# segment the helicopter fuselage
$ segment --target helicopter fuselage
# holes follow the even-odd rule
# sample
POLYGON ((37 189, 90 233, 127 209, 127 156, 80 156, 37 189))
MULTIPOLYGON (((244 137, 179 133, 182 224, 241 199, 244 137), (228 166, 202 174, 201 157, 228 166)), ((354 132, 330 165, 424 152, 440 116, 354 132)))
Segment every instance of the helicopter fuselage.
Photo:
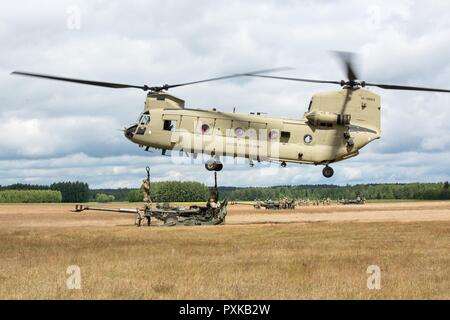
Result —
POLYGON ((291 118, 275 117, 258 114, 247 114, 212 110, 184 108, 184 101, 166 93, 149 93, 145 105, 145 109, 136 123, 125 130, 125 136, 140 146, 165 150, 175 150, 193 154, 201 153, 216 157, 225 156, 246 158, 258 161, 274 161, 311 164, 327 164, 356 156, 361 148, 380 137, 379 118, 379 96, 367 90, 351 88, 329 93, 318 94, 313 96, 308 110, 302 118, 291 118))

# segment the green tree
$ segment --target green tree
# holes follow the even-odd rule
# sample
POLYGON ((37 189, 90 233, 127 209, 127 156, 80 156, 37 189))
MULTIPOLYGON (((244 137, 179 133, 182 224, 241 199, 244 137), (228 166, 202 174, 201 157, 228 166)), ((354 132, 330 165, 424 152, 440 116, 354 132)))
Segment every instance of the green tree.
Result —
POLYGON ((38 190, 32 189, 34 190, 0 190, 0 203, 57 203, 61 202, 62 198, 61 192, 57 191, 49 190, 38 190))
POLYGON ((62 182, 54 183, 49 187, 53 190, 57 190, 61 192, 62 196, 62 202, 85 202, 89 201, 89 187, 87 183, 77 181, 75 182, 62 182))
POLYGON ((98 193, 97 195, 96 193, 96 201, 99 202, 104 203, 111 202, 115 200, 115 197, 112 195, 110 195, 102 193, 98 193))

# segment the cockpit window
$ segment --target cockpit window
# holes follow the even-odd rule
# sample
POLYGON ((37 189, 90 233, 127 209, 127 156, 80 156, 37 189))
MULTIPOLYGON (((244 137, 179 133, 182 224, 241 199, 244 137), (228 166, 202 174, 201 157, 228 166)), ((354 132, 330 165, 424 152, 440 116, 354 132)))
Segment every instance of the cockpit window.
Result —
POLYGON ((146 114, 143 114, 140 119, 139 122, 140 125, 147 125, 150 121, 150 115, 146 114))

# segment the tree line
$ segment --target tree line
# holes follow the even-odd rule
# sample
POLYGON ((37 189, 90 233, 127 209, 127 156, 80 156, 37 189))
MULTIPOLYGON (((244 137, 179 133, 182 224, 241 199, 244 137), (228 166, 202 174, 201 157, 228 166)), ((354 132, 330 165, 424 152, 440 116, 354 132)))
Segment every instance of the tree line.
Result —
POLYGON ((31 190, 0 190, 0 203, 60 203, 62 200, 62 195, 60 191, 50 190, 43 190, 33 189, 31 190))
POLYGON ((59 182, 48 185, 19 184, 15 184, 7 186, 0 186, 0 192, 4 192, 4 202, 37 202, 85 202, 89 201, 89 187, 87 183, 76 181, 74 182, 59 182), (59 198, 55 195, 59 194, 59 198), (28 200, 32 198, 32 201, 28 200), (18 200, 23 199, 23 201, 18 200))
POLYGON ((220 192, 222 197, 226 196, 231 200, 254 201, 255 199, 264 200, 268 199, 277 200, 284 198, 293 199, 321 199, 325 198, 338 199, 344 198, 349 199, 355 198, 359 196, 369 199, 388 200, 395 199, 428 200, 450 200, 449 182, 442 183, 417 183, 395 184, 366 184, 341 186, 331 185, 309 185, 289 186, 234 188, 226 188, 220 192))
MULTIPOLYGON (((24 201, 15 200, 14 202, 61 202, 80 203, 92 201, 99 202, 125 201, 136 202, 143 202, 143 189, 129 189, 125 188, 115 189, 94 189, 90 190, 87 183, 77 181, 75 182, 62 182, 54 183, 49 186, 40 185, 17 184, 6 186, 0 186, 0 190, 4 190, 9 192, 16 191, 36 191, 33 195, 34 201, 29 201, 24 198, 24 201), (60 195, 61 199, 54 198, 53 201, 48 201, 47 195, 44 191, 58 191, 60 195), (36 197, 41 194, 42 198, 36 197)), ((188 202, 207 201, 209 194, 208 187, 202 183, 194 182, 165 181, 163 182, 151 182, 151 199, 155 202, 188 202)), ((4 195, 5 202, 12 197, 4 195)))
MULTIPOLYGON (((219 194, 221 199, 226 197, 231 200, 249 201, 270 199, 275 200, 284 198, 293 199, 321 199, 325 198, 338 199, 346 198, 351 199, 360 196, 369 199, 385 199, 450 200, 449 182, 441 183, 414 183, 392 184, 366 184, 339 186, 335 185, 308 185, 261 187, 219 187, 219 194)), ((54 183, 48 186, 40 185, 17 184, 6 186, 0 186, 1 197, 0 202, 85 202, 92 201, 103 202, 120 201, 141 202, 143 198, 143 189, 89 189, 88 183, 77 182, 62 182, 54 183), (12 191, 28 191, 24 193, 16 193, 12 191)), ((151 198, 153 202, 187 202, 206 201, 210 192, 206 185, 196 182, 163 181, 151 183, 151 198)))
MULTIPOLYGON (((209 190, 207 186, 201 183, 195 182, 164 181, 162 182, 157 182, 151 183, 150 194, 151 200, 154 202, 188 202, 207 201, 209 194, 209 190)), ((142 189, 136 189, 130 190, 128 197, 128 201, 133 202, 139 202, 143 201, 143 190, 142 189)))

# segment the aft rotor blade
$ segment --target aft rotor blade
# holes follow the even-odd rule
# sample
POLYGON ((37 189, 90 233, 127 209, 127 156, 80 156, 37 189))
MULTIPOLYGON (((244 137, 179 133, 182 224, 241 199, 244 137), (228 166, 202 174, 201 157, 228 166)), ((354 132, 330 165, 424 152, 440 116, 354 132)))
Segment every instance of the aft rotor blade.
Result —
POLYGON ((334 52, 341 61, 345 69, 346 75, 348 80, 350 81, 354 81, 358 79, 359 79, 355 70, 354 64, 354 60, 355 54, 350 52, 338 51, 334 51, 334 52))
POLYGON ((147 85, 142 86, 125 84, 106 82, 87 80, 72 78, 63 77, 50 75, 34 73, 18 71, 15 71, 10 74, 28 76, 42 78, 53 80, 70 82, 82 84, 98 86, 112 88, 136 88, 144 90, 148 90, 150 89, 147 85))
POLYGON ((248 73, 243 75, 248 76, 276 79, 284 80, 297 81, 315 83, 320 83, 339 84, 340 86, 341 82, 339 81, 317 80, 309 79, 297 78, 287 77, 273 76, 256 74, 256 72, 252 73, 248 73))
POLYGON ((446 89, 427 88, 423 87, 397 85, 379 84, 371 83, 365 83, 366 86, 375 86, 384 89, 401 90, 420 91, 439 92, 443 92, 450 93, 450 90, 446 89))
POLYGON ((246 76, 250 74, 260 74, 273 72, 284 71, 293 69, 294 68, 286 67, 282 67, 278 68, 266 69, 262 70, 254 71, 243 73, 227 75, 203 80, 194 81, 182 83, 170 85, 164 85, 162 88, 166 90, 171 88, 189 85, 194 84, 207 82, 220 80, 233 78, 238 77, 246 76))

